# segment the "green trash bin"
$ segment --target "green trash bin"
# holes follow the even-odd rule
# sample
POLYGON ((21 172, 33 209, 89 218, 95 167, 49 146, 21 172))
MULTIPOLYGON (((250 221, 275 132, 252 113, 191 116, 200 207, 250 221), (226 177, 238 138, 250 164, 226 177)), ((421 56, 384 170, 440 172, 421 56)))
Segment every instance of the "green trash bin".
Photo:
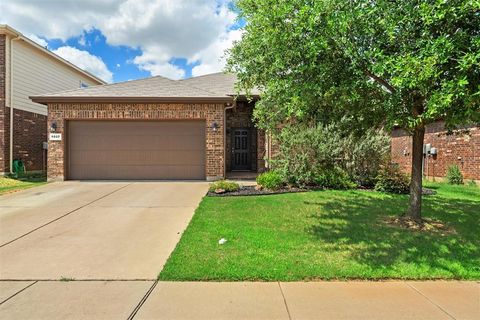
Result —
POLYGON ((26 171, 25 166, 22 160, 16 159, 17 160, 13 160, 13 173, 17 174, 15 175, 20 175, 25 174, 26 171))

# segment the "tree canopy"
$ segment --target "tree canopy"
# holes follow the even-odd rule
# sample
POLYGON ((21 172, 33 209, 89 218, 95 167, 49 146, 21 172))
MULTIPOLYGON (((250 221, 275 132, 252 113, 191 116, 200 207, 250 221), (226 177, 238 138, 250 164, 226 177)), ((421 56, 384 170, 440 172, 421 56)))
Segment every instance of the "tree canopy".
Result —
POLYGON ((246 89, 257 86, 265 92, 258 106, 256 116, 261 126, 267 127, 291 118, 308 121, 319 116, 321 120, 333 113, 356 115, 358 121, 364 121, 368 124, 380 123, 391 126, 397 125, 410 130, 416 127, 419 122, 427 123, 441 118, 451 127, 469 120, 478 120, 480 93, 480 0, 429 1, 421 0, 394 1, 388 0, 359 0, 347 1, 325 0, 239 0, 237 4, 241 18, 246 20, 245 32, 241 41, 230 51, 229 68, 239 76, 241 86, 246 89), (424 109, 414 113, 411 107, 420 103, 424 109))
MULTIPOLYGON (((301 0, 239 0, 235 3, 246 22, 242 38, 229 52, 228 69, 238 74, 240 89, 260 88, 264 92, 256 107, 255 114, 259 127, 272 129, 285 122, 328 122, 341 117, 350 117, 358 127, 382 126, 388 128, 399 126, 414 135, 413 166, 417 168, 422 159, 418 153, 423 143, 424 125, 440 119, 444 120, 448 128, 471 121, 479 121, 480 89, 480 0, 474 0, 301 0)), ((421 191, 421 174, 412 171, 412 183, 416 181, 416 197, 421 191)))

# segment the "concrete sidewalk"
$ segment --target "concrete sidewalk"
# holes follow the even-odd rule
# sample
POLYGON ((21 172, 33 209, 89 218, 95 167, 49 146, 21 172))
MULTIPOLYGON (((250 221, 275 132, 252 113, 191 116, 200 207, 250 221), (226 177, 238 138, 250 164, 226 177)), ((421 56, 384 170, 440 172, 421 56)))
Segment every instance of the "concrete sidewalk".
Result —
POLYGON ((416 282, 410 281, 365 282, 291 282, 287 283, 267 282, 232 282, 228 283, 206 282, 164 282, 142 281, 0 281, 0 319, 473 319, 480 319, 480 286, 479 282, 443 281, 416 282))

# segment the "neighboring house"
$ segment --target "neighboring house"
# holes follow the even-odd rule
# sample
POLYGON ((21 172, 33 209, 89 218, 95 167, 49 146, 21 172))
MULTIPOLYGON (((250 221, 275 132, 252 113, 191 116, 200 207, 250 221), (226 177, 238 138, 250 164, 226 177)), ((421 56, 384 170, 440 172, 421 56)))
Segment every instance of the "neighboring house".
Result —
MULTIPOLYGON (((443 122, 439 121, 426 126, 425 140, 424 144, 429 147, 430 152, 425 148, 424 164, 423 168, 425 176, 432 177, 444 177, 450 165, 457 164, 466 179, 480 180, 480 127, 472 126, 466 127, 455 131, 449 134, 445 128, 443 122)), ((411 167, 411 136, 401 129, 395 129, 392 134, 391 152, 392 160, 400 165, 406 172, 410 173, 411 167)))
POLYGON ((235 98, 235 75, 217 73, 183 80, 175 81, 160 76, 144 79, 44 95, 35 95, 30 98, 35 102, 48 105, 48 126, 51 130, 48 157, 48 178, 58 180, 75 179, 186 179, 213 180, 223 178, 235 172, 256 173, 264 170, 267 141, 264 132, 255 128, 252 121, 252 111, 259 92, 251 92, 252 101, 241 95, 235 98))
POLYGON ((68 62, 23 35, 7 25, 0 25, 0 173, 9 173, 13 159, 19 159, 23 161, 28 171, 43 170, 46 162, 43 144, 46 140, 47 132, 47 109, 45 105, 32 102, 29 96, 93 85, 104 84, 105 82, 68 62))

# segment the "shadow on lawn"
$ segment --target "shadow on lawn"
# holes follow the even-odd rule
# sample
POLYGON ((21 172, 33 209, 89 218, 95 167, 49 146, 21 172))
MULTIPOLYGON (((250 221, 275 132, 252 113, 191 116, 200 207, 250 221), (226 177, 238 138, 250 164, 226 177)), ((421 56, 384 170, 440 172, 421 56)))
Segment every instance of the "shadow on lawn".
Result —
POLYGON ((315 223, 307 231, 323 242, 332 245, 332 251, 340 246, 346 249, 357 262, 372 268, 387 268, 401 262, 429 269, 444 270, 451 274, 456 278, 465 277, 466 272, 470 278, 480 278, 480 202, 457 199, 447 199, 440 197, 424 197, 423 216, 438 219, 452 227, 457 231, 453 234, 443 235, 433 232, 407 230, 387 225, 381 221, 388 216, 399 215, 407 206, 408 200, 406 196, 392 196, 381 199, 363 194, 354 194, 343 201, 328 201, 327 203, 319 204, 304 202, 308 205, 319 205, 319 211, 313 216, 315 223))

